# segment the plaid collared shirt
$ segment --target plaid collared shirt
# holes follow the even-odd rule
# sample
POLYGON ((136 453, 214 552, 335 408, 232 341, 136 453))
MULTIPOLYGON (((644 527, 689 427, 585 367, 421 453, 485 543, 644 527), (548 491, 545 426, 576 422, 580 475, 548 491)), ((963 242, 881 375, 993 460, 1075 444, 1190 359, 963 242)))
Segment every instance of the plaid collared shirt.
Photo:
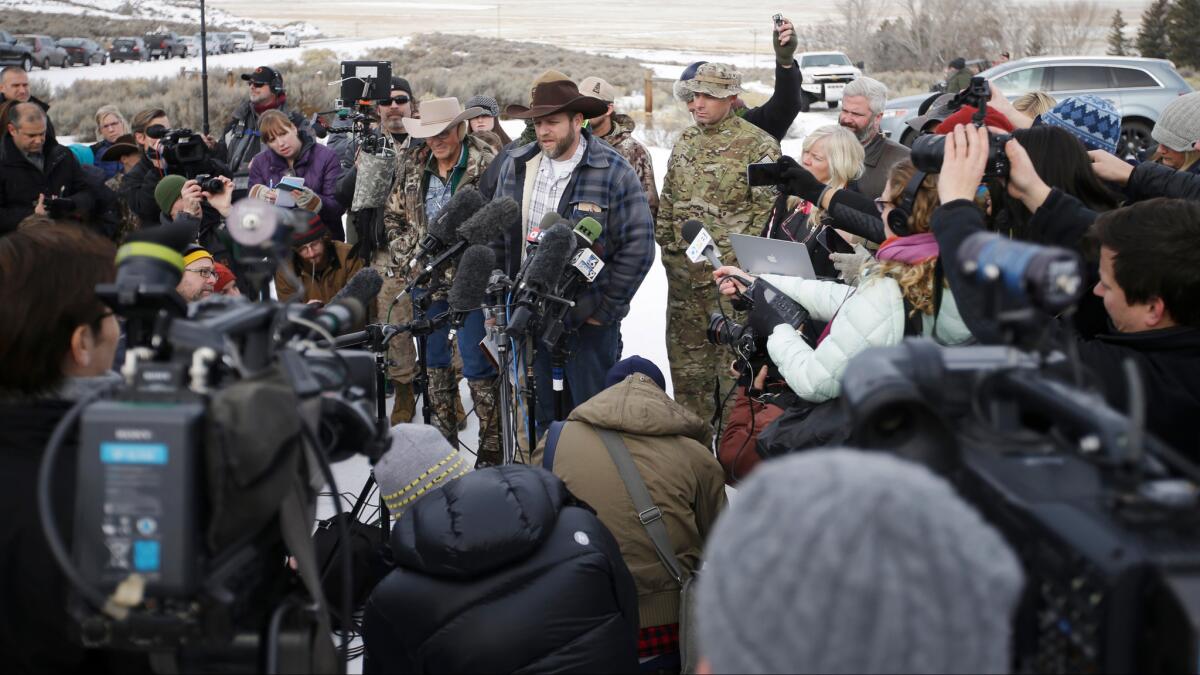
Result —
POLYGON ((554 166, 555 162, 543 154, 533 189, 528 210, 529 218, 525 225, 525 235, 538 226, 546 213, 557 208, 563 192, 570 181, 572 175, 585 154, 587 139, 581 134, 576 150, 569 160, 560 163, 557 172, 554 166))

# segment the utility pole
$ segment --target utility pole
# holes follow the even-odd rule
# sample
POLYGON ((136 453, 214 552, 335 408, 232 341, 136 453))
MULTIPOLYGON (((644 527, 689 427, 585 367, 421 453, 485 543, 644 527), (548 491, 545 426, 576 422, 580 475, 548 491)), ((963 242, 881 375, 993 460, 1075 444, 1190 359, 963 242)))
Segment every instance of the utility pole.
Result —
POLYGON ((499 40, 501 37, 501 3, 497 0, 496 9, 496 36, 499 40))
POLYGON ((210 134, 210 129, 208 103, 208 78, 206 58, 207 53, 206 38, 205 0, 200 0, 200 40, 201 62, 202 104, 202 130, 205 135, 210 134))
POLYGON ((757 44, 758 28, 752 30, 753 34, 753 66, 757 69, 757 44))

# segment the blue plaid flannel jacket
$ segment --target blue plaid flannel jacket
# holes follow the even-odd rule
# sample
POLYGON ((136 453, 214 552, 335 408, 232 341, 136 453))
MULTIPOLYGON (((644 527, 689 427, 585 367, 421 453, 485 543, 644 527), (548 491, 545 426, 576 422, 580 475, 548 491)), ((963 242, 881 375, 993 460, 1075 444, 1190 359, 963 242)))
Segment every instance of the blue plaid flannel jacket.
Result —
MULTIPOLYGON (((584 157, 576 168, 556 210, 559 214, 574 223, 589 215, 601 223, 603 231, 595 247, 605 266, 595 281, 580 292, 566 322, 568 329, 577 327, 589 318, 608 324, 619 321, 628 314, 630 302, 646 275, 655 258, 654 222, 645 193, 638 176, 630 164, 605 142, 596 139, 585 129, 587 145, 584 157)), ((494 198, 510 197, 522 204, 527 163, 542 150, 535 142, 511 150, 496 160, 502 162, 494 198)), ((524 218, 522 223, 493 246, 509 277, 517 273, 524 244, 524 218)))

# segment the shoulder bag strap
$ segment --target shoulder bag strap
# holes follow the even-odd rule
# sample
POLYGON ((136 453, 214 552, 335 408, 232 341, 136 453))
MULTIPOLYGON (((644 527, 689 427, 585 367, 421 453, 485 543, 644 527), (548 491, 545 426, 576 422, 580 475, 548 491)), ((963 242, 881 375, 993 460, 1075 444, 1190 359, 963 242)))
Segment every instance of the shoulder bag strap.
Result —
POLYGON ((546 443, 544 450, 542 465, 544 469, 552 471, 556 452, 556 447, 562 430, 566 423, 565 421, 553 421, 549 427, 547 432, 546 443))
POLYGON ((663 565, 675 580, 682 586, 685 580, 685 576, 676 557, 659 509, 654 503, 635 465, 627 447, 619 435, 611 430, 593 427, 605 445, 623 481, 637 511, 638 518, 649 536, 663 565))

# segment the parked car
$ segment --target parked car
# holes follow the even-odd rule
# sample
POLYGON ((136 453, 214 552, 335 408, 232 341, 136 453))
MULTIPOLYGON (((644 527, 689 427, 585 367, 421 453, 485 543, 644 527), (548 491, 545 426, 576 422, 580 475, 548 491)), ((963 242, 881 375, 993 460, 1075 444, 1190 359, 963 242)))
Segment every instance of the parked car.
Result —
POLYGON ((66 51, 71 64, 90 65, 94 64, 103 65, 108 62, 108 55, 102 46, 90 39, 77 37, 73 38, 61 38, 57 44, 66 51))
MULTIPOLYGON (((204 42, 206 47, 207 54, 211 55, 221 53, 220 48, 220 41, 214 37, 214 33, 206 33, 204 42)), ((195 43, 198 47, 201 41, 201 37, 199 33, 189 36, 195 43)), ((200 52, 197 46, 197 54, 200 52)))
POLYGON ((208 34, 209 39, 216 41, 219 46, 218 53, 224 54, 233 52, 233 43, 231 35, 228 33, 215 32, 208 34))
POLYGON ((51 36, 26 34, 16 36, 19 41, 30 47, 34 63, 45 69, 55 66, 65 68, 69 66, 67 52, 56 44, 51 36))
POLYGON ((6 31, 0 31, 0 65, 6 66, 13 65, 19 65, 26 71, 31 71, 34 62, 31 48, 6 31))
MULTIPOLYGON (((1001 64, 979 73, 1011 99, 1032 91, 1043 91, 1060 100, 1072 95, 1093 94, 1112 100, 1122 118, 1120 155, 1138 156, 1153 143, 1149 134, 1164 107, 1179 96, 1191 91, 1190 85, 1178 74, 1170 61, 1150 58, 1099 56, 1078 56, 1074 57, 1032 57, 1001 64)), ((931 94, 923 94, 891 100, 886 104, 880 128, 890 137, 910 147, 919 132, 906 123, 918 115, 918 108, 931 94)))
POLYGON ((152 60, 159 57, 168 59, 177 56, 181 58, 186 57, 186 47, 180 40, 178 35, 172 31, 167 33, 148 34, 145 39, 145 43, 149 51, 149 58, 152 60))
POLYGON ((855 66, 845 54, 840 52, 803 52, 795 56, 802 73, 801 93, 808 103, 824 100, 830 109, 836 108, 840 103, 845 85, 862 75, 861 69, 855 66))
POLYGON ((149 51, 146 47, 143 38, 139 37, 122 37, 114 40, 113 45, 109 53, 109 57, 113 62, 134 61, 146 61, 149 56, 149 51))
POLYGON ((268 48, 283 48, 298 47, 300 43, 299 37, 295 31, 288 29, 284 30, 277 30, 271 31, 268 42, 268 48))
POLYGON ((234 50, 248 52, 253 50, 255 43, 253 35, 248 32, 233 32, 229 34, 232 40, 234 50))

